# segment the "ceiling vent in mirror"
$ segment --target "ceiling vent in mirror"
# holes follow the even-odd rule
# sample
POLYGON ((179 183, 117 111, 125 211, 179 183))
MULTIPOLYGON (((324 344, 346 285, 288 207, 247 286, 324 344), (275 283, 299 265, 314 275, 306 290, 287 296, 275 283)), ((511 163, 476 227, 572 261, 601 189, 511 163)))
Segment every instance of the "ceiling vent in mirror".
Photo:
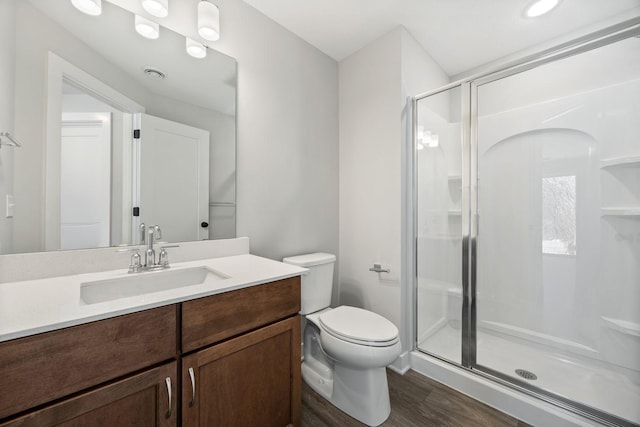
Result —
POLYGON ((197 16, 198 33, 203 38, 210 41, 215 41, 220 38, 219 17, 219 10, 217 6, 205 0, 203 0, 198 3, 197 16))
POLYGON ((168 0, 142 0, 142 6, 145 11, 153 16, 162 18, 168 16, 168 0))
POLYGON ((144 74, 149 77, 153 79, 157 79, 160 80, 166 78, 166 74, 156 68, 152 67, 144 67, 143 70, 144 74))
POLYGON ((102 7, 101 0, 71 0, 72 5, 83 13, 94 16, 100 15, 102 12, 102 7))
POLYGON ((135 28, 137 33, 146 38, 151 39, 157 39, 159 36, 159 24, 138 15, 135 15, 135 28))

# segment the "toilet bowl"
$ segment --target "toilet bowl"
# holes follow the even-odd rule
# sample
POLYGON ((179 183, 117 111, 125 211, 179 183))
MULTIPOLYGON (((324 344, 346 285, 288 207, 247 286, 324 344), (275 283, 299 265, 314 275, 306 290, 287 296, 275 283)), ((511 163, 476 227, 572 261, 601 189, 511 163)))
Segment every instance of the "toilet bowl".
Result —
POLYGON ((286 258, 282 261, 310 269, 309 273, 302 278, 302 307, 301 314, 305 316, 306 324, 303 336, 303 349, 302 378, 309 386, 339 409, 369 426, 377 426, 386 420, 390 413, 390 405, 386 372, 386 366, 391 363, 400 355, 401 345, 397 327, 387 319, 371 311, 349 306, 329 307, 333 277, 334 254, 318 253, 286 258))

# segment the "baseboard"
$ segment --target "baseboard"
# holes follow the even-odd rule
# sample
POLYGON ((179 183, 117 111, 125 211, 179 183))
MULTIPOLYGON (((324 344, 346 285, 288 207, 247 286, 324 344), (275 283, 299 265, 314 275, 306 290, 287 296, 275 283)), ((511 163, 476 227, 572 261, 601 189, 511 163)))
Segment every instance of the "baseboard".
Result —
POLYGON ((410 353, 408 351, 404 351, 392 364, 388 365, 388 368, 401 375, 404 375, 411 367, 410 353))

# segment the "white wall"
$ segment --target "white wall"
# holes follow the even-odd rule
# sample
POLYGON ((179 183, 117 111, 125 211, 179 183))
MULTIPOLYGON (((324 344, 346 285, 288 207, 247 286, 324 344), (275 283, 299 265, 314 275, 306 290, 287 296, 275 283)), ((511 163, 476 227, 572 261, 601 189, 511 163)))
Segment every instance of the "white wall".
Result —
POLYGON ((308 252, 323 251, 338 254, 338 72, 336 62, 243 2, 224 2, 221 6, 221 38, 214 47, 238 60, 238 161, 237 184, 238 188, 237 235, 251 237, 251 253, 275 259, 308 252))
POLYGON ((412 337, 408 332, 410 320, 406 308, 410 301, 406 277, 402 273, 403 207, 404 196, 403 169, 406 165, 406 96, 437 88, 449 82, 441 69, 403 28, 397 28, 339 63, 340 88, 340 303, 366 308, 385 316, 400 328, 405 350, 412 347, 412 337), (368 270, 375 263, 379 263, 392 272, 377 274, 368 270))
MULTIPOLYGON (((15 136, 14 123, 14 90, 13 86, 14 76, 15 40, 15 22, 13 18, 15 15, 13 2, 0 2, 0 58, 3 58, 0 62, 0 132, 9 132, 15 136)), ((6 200, 6 194, 13 194, 13 188, 14 148, 1 148, 0 153, 0 254, 11 253, 12 219, 5 218, 6 200)))

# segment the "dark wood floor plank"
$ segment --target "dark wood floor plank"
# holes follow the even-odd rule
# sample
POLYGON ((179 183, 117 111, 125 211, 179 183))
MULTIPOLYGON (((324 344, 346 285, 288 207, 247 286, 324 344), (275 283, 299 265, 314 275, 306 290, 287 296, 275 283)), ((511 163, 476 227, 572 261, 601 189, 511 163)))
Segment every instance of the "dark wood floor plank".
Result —
MULTIPOLYGON (((426 377, 414 371, 410 371, 403 375, 387 370, 392 411, 389 418, 381 425, 385 427, 459 427, 480 426, 503 427, 532 427, 527 424, 426 377)), ((303 384, 303 402, 302 427, 359 427, 366 426, 336 408, 305 384, 303 384)))

